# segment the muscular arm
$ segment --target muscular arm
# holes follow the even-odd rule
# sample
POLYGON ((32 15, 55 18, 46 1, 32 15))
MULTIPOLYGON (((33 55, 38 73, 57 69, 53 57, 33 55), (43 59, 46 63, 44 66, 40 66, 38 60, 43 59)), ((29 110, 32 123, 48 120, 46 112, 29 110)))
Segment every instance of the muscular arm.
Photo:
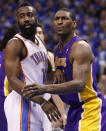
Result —
POLYGON ((20 69, 21 71, 20 66, 20 57, 22 53, 23 44, 18 40, 13 39, 15 40, 10 40, 7 45, 5 49, 5 66, 6 72, 11 88, 17 92, 22 95, 21 92, 21 90, 24 85, 24 83, 19 80, 20 74, 20 69))
MULTIPOLYGON (((21 91, 25 85, 25 83, 20 80, 20 74, 21 70, 20 61, 21 57, 25 57, 25 48, 22 42, 18 39, 12 39, 14 40, 10 40, 7 45, 5 49, 5 66, 6 72, 10 86, 11 86, 11 88, 21 95, 23 95, 22 91, 21 91)), ((36 96, 31 99, 31 100, 39 104, 41 104, 45 101, 42 97, 38 96, 36 96)))
POLYGON ((73 80, 71 81, 60 84, 48 85, 47 86, 47 90, 46 88, 45 92, 56 94, 68 94, 72 93, 81 92, 84 90, 88 77, 91 65, 92 59, 93 59, 92 56, 93 58, 92 52, 90 46, 86 43, 82 41, 82 44, 81 42, 74 45, 73 45, 70 55, 70 59, 72 59, 73 63, 72 62, 73 68, 73 80))

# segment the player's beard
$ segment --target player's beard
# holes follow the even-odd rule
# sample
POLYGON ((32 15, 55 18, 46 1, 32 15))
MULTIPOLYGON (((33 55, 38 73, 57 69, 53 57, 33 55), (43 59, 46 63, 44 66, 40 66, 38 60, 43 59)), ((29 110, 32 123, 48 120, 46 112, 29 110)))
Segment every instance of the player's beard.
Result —
POLYGON ((26 23, 23 25, 22 25, 18 23, 20 30, 22 34, 25 38, 30 38, 35 35, 36 31, 36 24, 37 26, 36 22, 34 23, 30 24, 32 23, 26 23), (26 25, 30 25, 30 28, 25 28, 26 25))

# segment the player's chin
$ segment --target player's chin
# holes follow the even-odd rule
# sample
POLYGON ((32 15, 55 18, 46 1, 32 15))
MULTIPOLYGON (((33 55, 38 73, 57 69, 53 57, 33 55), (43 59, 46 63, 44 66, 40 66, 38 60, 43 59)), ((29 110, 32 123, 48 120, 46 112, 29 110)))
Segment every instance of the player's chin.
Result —
POLYGON ((30 32, 31 34, 32 28, 30 27, 28 28, 23 29, 26 31, 24 32, 30 32))

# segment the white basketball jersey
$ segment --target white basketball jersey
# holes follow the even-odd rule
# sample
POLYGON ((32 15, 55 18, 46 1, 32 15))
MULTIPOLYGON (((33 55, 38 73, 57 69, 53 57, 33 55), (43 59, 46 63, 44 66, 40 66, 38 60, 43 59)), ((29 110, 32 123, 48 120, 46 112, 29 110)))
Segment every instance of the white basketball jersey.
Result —
POLYGON ((42 42, 36 35, 35 38, 35 43, 23 37, 19 34, 16 34, 15 37, 17 37, 23 41, 27 50, 27 55, 20 63, 21 69, 21 71, 22 69, 20 78, 24 83, 29 84, 31 84, 36 82, 39 83, 44 83, 46 79, 46 76, 48 65, 47 51, 42 42))
MULTIPOLYGON (((52 131, 52 127, 50 122, 45 113, 40 106, 40 105, 33 102, 23 97, 13 90, 6 98, 4 106, 6 116, 8 125, 8 131, 48 131, 52 131)), ((20 75, 20 80, 24 82, 26 84, 40 83, 44 83, 45 81, 48 64, 47 52, 41 40, 36 36, 35 37, 35 43, 27 39, 26 39, 19 34, 16 34, 14 38, 12 39, 16 39, 17 37, 22 40, 27 50, 27 55, 20 63, 21 72, 20 75)))

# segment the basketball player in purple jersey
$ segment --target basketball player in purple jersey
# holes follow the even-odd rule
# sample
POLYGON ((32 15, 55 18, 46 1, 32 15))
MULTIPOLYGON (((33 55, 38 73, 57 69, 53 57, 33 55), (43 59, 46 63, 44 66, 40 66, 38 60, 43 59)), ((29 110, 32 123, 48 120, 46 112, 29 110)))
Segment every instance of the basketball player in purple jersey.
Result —
POLYGON ((4 65, 4 58, 5 60, 4 56, 4 52, 2 51, 0 51, 0 131, 7 131, 7 123, 4 111, 4 106, 5 96, 6 98, 4 91, 4 83, 6 75, 4 65))
MULTIPOLYGON (((65 82, 61 84, 52 84, 48 85, 36 84, 26 86, 22 92, 24 92, 24 96, 28 97, 29 98, 34 97, 32 96, 42 94, 44 93, 59 94, 62 100, 71 106, 68 113, 67 124, 65 128, 65 131, 106 131, 106 102, 104 102, 104 99, 97 87, 96 80, 93 63, 94 59, 94 56, 91 49, 90 45, 84 40, 80 37, 75 34, 75 31, 77 24, 75 17, 75 15, 68 9, 63 9, 65 8, 58 10, 54 17, 54 27, 56 32, 59 36, 60 38, 58 46, 55 53, 55 64, 57 68, 57 72, 60 69, 64 71, 66 79, 67 82, 65 82)), ((59 76, 55 79, 59 80, 59 76)))
POLYGON ((14 26, 9 29, 8 30, 3 39, 1 43, 0 50, 0 131, 7 131, 7 122, 4 111, 4 103, 5 99, 9 92, 8 85, 7 77, 6 74, 4 64, 5 58, 4 53, 4 49, 6 45, 9 40, 10 39, 16 34, 17 30, 15 26, 14 26))

